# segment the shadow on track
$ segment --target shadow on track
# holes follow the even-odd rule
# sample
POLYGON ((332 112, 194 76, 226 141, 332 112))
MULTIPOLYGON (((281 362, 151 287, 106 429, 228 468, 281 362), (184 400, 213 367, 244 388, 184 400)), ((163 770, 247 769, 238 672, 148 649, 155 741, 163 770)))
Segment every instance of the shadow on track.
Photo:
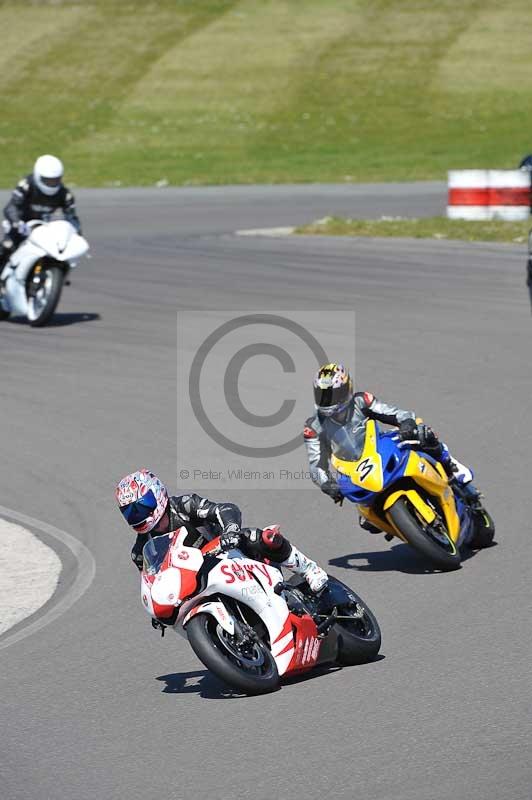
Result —
MULTIPOLYGON (((52 318, 43 328, 48 328, 59 327, 88 322, 97 321, 101 319, 100 314, 92 312, 85 312, 63 313, 59 312, 54 314, 52 318)), ((14 317, 6 321, 8 324, 23 325, 30 327, 26 317, 14 317)))
MULTIPOLYGON (((357 552, 330 559, 328 563, 332 566, 340 567, 344 569, 355 569, 359 571, 397 571, 409 574, 428 574, 441 572, 440 570, 433 568, 430 563, 419 555, 408 545, 401 543, 383 551, 357 552), (355 563, 359 558, 368 562, 359 564, 355 563)), ((480 550, 473 551, 465 548, 461 552, 462 563, 478 554, 480 550)), ((494 541, 492 546, 497 545, 494 541)))
MULTIPOLYGON (((175 673, 159 676, 155 679, 166 684, 161 692, 172 694, 197 694, 206 699, 245 699, 249 696, 225 685, 207 670, 205 669, 179 673, 175 673)), ((382 654, 378 654, 372 662, 351 667, 343 667, 335 664, 325 665, 309 672, 298 674, 282 679, 280 689, 322 677, 343 669, 358 669, 370 666, 386 657, 382 654)))
POLYGON ((166 683, 162 690, 163 693, 177 694, 198 694, 202 697, 208 699, 233 699, 247 697, 244 694, 230 688, 225 685, 206 669, 193 671, 163 675, 156 678, 156 680, 166 683))
POLYGON ((311 671, 300 674, 296 674, 282 679, 282 687, 287 687, 325 676, 343 670, 356 670, 370 667, 376 663, 385 659, 387 657, 380 652, 374 659, 364 664, 353 665, 349 666, 341 666, 337 664, 326 664, 311 671))

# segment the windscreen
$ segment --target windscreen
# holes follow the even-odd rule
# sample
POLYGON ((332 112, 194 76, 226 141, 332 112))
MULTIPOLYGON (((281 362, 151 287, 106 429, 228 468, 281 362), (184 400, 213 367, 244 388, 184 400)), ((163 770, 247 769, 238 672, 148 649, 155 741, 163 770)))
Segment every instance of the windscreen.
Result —
POLYGON ((163 535, 154 538, 150 538, 143 549, 143 568, 146 573, 150 575, 156 574, 160 568, 168 551, 172 539, 172 535, 163 535))
POLYGON ((333 454, 339 459, 345 461, 355 461, 359 460, 362 454, 364 446, 366 429, 364 425, 354 425, 350 423, 341 428, 335 433, 331 443, 331 449, 333 454))

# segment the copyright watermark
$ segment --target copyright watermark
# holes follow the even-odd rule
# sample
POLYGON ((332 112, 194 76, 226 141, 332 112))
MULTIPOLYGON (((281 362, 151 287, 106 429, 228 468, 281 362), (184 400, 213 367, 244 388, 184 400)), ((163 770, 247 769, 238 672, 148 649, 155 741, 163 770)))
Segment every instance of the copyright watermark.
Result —
POLYGON ((189 490, 219 492, 225 488, 312 488, 303 434, 306 419, 314 413, 312 378, 320 365, 334 361, 344 361, 354 373, 355 345, 355 312, 314 311, 179 312, 177 323, 177 477, 189 490))

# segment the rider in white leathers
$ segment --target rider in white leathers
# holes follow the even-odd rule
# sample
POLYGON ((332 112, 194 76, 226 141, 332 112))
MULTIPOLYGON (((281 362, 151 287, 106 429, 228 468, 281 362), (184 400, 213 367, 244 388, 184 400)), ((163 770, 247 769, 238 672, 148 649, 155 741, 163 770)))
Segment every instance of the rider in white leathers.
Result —
POLYGON ((326 586, 328 579, 327 573, 313 561, 291 544, 275 524, 263 529, 241 527, 241 510, 230 502, 217 503, 194 494, 169 497, 165 486, 152 472, 142 469, 125 476, 116 487, 116 497, 119 508, 125 520, 138 535, 131 553, 132 560, 140 570, 143 564, 142 550, 149 537, 163 535, 184 526, 190 532, 185 542, 188 546, 201 548, 210 539, 219 536, 222 549, 227 550, 238 548, 248 557, 260 561, 268 561, 278 566, 283 566, 304 577, 313 592, 319 592, 326 586))
POLYGON ((63 183, 63 165, 59 159, 50 155, 44 155, 37 159, 32 173, 21 180, 17 185, 4 209, 4 218, 2 224, 5 234, 0 246, 0 273, 11 256, 28 235, 29 231, 26 223, 30 220, 38 220, 49 221, 56 211, 61 210, 65 219, 73 225, 77 232, 81 234, 81 225, 76 210, 74 197, 70 191, 63 183))

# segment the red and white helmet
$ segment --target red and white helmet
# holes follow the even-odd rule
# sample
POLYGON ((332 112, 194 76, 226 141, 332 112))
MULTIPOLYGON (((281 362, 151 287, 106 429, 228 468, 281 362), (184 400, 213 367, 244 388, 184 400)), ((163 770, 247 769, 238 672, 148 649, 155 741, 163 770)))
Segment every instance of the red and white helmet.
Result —
POLYGON ((144 534, 150 532, 161 520, 166 510, 168 503, 168 494, 165 486, 155 474, 146 469, 141 469, 126 476, 119 482, 116 488, 116 497, 121 513, 128 524, 138 533, 144 534))

